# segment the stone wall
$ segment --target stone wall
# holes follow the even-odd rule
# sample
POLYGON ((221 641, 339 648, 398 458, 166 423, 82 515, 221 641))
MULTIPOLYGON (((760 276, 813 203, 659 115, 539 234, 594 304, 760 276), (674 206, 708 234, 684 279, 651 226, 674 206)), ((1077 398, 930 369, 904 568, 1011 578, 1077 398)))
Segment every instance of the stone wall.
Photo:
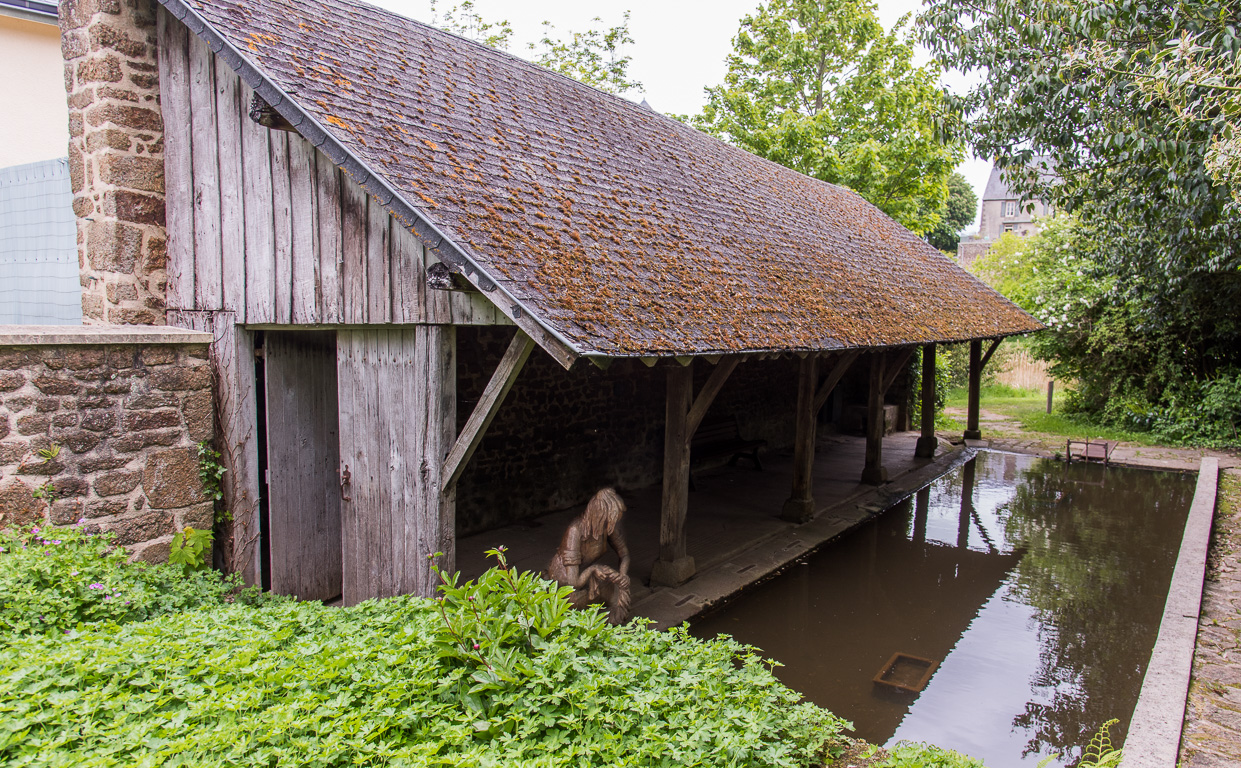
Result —
MULTIPOLYGON (((648 486, 661 481, 664 432, 666 371, 661 365, 650 369, 639 361, 616 361, 605 371, 583 361, 567 372, 537 348, 521 373, 458 484, 457 509, 458 533, 464 535, 582 503, 599 487, 612 484, 622 490, 648 486)), ((736 369, 713 404, 707 420, 737 417, 741 436, 769 441, 769 450, 781 450, 792 445, 797 363, 793 358, 745 362, 736 369)), ((513 334, 512 328, 460 327, 458 331, 458 426, 468 418, 513 334)), ((696 387, 701 387, 713 367, 699 360, 695 365, 696 387)))
POLYGON ((68 155, 78 226, 78 242, 84 323, 159 324, 165 323, 166 261, 162 114, 160 110, 154 3, 150 0, 62 0, 59 13, 70 126, 68 155))
POLYGON ((12 326, 0 328, 0 526, 38 521, 65 526, 85 517, 88 531, 109 531, 139 559, 165 561, 173 532, 186 526, 209 530, 213 523, 213 504, 204 494, 198 471, 196 443, 214 438, 214 423, 207 346, 209 335, 167 328, 151 328, 124 335, 114 329, 12 326), (37 500, 34 491, 50 481, 55 501, 37 500), (59 449, 53 459, 39 454, 59 449))

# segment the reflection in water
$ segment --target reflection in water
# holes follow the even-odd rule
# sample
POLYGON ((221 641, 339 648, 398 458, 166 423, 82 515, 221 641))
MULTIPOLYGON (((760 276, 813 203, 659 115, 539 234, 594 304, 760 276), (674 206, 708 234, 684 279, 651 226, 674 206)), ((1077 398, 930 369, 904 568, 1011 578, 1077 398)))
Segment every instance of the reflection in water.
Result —
POLYGON ((900 739, 929 740, 982 758, 992 768, 1037 762, 1039 755, 1068 752, 1108 718, 1130 716, 1155 636, 1193 488, 1192 476, 1064 463, 1006 454, 984 454, 714 614, 694 622, 695 635, 729 634, 787 665, 776 670, 781 679, 817 703, 855 722, 857 735, 877 743, 900 739), (875 686, 871 679, 895 651, 933 659, 941 665, 920 695, 875 686))

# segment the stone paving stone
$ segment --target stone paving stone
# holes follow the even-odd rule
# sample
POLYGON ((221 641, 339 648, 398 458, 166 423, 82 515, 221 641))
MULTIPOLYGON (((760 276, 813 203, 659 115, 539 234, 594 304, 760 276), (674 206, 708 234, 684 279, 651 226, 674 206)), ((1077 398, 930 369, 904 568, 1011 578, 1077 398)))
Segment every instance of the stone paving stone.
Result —
POLYGON ((1187 711, 1182 733, 1179 764, 1185 768, 1214 768, 1241 765, 1241 665, 1237 661, 1241 656, 1241 572, 1237 568, 1241 544, 1241 470, 1227 469, 1222 473, 1206 582, 1187 711))

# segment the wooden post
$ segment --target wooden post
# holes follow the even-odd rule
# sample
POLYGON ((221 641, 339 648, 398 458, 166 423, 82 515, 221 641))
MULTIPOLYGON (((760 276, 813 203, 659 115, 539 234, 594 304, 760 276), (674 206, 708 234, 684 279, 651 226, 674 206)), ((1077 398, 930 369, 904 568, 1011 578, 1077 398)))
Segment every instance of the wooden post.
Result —
POLYGON ((883 353, 873 353, 871 360, 868 394, 868 406, 865 462, 861 482, 870 485, 880 485, 887 482, 887 471, 882 465, 882 443, 885 430, 884 411, 884 371, 885 357, 883 353))
POLYGON ((921 434, 915 447, 915 458, 933 458, 938 443, 935 433, 935 411, 936 389, 935 375, 936 363, 936 348, 934 344, 923 346, 921 394, 921 434))
POLYGON ((1053 404, 1054 388, 1055 384, 1054 380, 1048 380, 1047 387, 1047 391, 1046 414, 1052 414, 1053 404))
POLYGON ((982 340, 971 340, 969 351, 969 370, 967 416, 967 425, 963 438, 976 440, 981 439, 981 433, 979 427, 979 411, 982 365, 982 340))
POLYGON ((962 494, 959 518, 957 548, 962 549, 968 549, 970 522, 974 511, 973 498, 975 487, 976 459, 971 459, 962 466, 962 494))
POLYGON ((688 417, 691 406, 693 383, 693 364, 669 367, 667 375, 665 446, 659 556, 652 569, 651 585, 676 586, 691 578, 696 570, 693 558, 687 555, 685 524, 687 510, 690 452, 690 436, 688 432, 688 417))
POLYGON ((915 513, 912 537, 912 541, 920 544, 925 543, 929 508, 930 488, 928 487, 917 492, 915 499, 915 513))
POLYGON ((427 557, 442 551, 438 565, 451 573, 455 566, 455 495, 451 489, 442 493, 442 463, 456 433, 455 329, 451 326, 422 325, 409 328, 339 330, 337 335, 343 570, 343 602, 348 606, 369 598, 403 594, 434 595, 437 582, 427 557))
POLYGON ((800 360, 798 383, 798 392, 795 421, 796 427, 793 466, 792 494, 783 506, 781 518, 794 522, 806 522, 813 516, 814 507, 812 491, 813 466, 815 454, 816 422, 817 409, 813 407, 816 399, 817 369, 817 358, 812 354, 800 360))

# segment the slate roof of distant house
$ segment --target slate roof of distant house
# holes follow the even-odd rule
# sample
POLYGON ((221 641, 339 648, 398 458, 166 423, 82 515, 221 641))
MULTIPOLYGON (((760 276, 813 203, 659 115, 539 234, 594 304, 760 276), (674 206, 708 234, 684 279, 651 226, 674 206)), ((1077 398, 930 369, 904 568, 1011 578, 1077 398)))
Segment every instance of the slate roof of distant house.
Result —
POLYGON ((1039 323, 849 189, 815 180, 742 151, 652 111, 482 45, 371 6, 343 0, 162 0, 302 132, 403 219, 433 247, 465 261, 465 271, 487 290, 491 281, 579 355, 654 356, 884 346, 993 337, 1038 330, 1039 323))
MULTIPOLYGON (((983 195, 983 201, 994 200, 1017 200, 1026 197, 1011 190, 1006 175, 999 166, 993 164, 983 195)), ((1050 157, 1040 155, 1033 158, 1031 162, 1032 167, 1040 168, 1045 177, 1050 178, 1054 177, 1053 165, 1050 157)))

